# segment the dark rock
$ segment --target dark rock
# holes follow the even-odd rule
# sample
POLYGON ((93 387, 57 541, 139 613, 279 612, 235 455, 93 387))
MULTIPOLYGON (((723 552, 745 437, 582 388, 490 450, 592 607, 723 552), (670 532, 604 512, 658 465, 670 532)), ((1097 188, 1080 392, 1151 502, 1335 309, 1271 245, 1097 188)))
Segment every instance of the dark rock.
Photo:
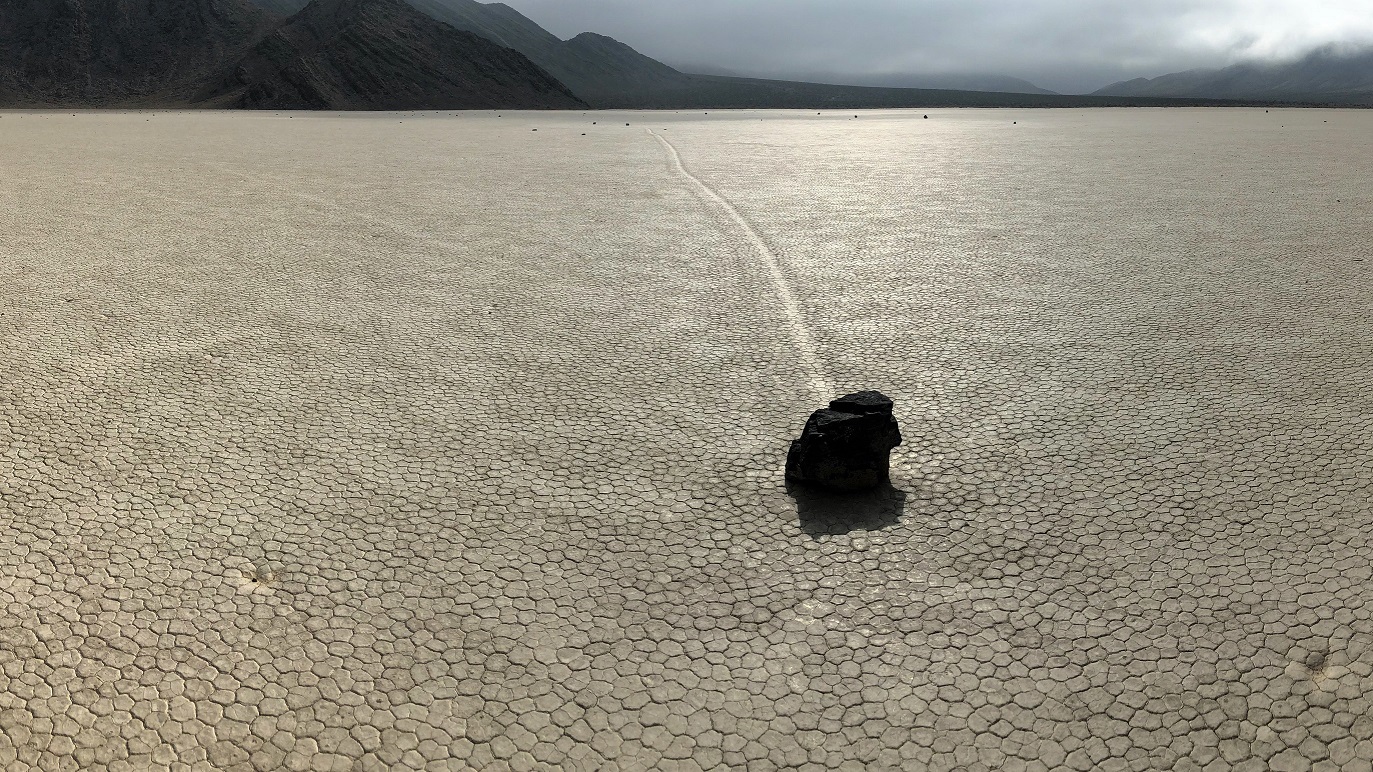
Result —
POLYGON ((786 466, 787 480, 835 491, 859 491, 875 488, 888 480, 890 451, 902 442, 898 424, 893 415, 893 402, 879 392, 865 391, 843 396, 831 402, 829 408, 817 411, 810 416, 800 437, 792 443, 786 466))

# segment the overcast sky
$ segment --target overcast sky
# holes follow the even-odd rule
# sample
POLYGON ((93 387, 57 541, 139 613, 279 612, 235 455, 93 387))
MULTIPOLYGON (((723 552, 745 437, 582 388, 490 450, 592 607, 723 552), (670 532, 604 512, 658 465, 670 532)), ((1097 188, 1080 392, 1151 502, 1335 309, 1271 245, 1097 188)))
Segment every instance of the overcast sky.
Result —
POLYGON ((586 30, 613 36, 655 58, 688 70, 793 78, 823 73, 872 74, 903 73, 980 73, 1013 75, 1065 93, 1090 91, 1114 81, 1204 66, 1220 66, 1244 59, 1294 56, 1329 42, 1365 44, 1373 41, 1373 4, 1368 0, 503 0, 564 39, 586 30))

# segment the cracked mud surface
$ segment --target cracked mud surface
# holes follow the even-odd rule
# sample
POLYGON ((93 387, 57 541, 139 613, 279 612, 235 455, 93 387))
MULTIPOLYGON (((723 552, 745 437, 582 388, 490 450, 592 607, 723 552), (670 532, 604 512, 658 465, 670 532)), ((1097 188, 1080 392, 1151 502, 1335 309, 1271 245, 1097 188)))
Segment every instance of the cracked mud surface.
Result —
POLYGON ((807 117, 789 113, 408 115, 0 114, 0 664, 0 768, 59 770, 500 769, 1369 770, 1373 755, 1373 503, 1373 265, 1368 114, 1351 111, 959 111, 807 117), (895 398, 906 441, 893 456, 893 488, 848 503, 783 487, 785 447, 822 398, 796 344, 798 318, 834 393, 874 387, 895 398), (671 143, 695 187, 647 129, 671 143))

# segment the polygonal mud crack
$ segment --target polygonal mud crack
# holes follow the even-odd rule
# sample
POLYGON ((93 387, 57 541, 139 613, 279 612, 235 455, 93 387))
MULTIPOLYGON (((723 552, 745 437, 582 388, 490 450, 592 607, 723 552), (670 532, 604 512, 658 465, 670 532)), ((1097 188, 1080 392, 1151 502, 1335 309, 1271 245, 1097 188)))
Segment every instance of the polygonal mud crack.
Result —
POLYGON ((278 572, 272 569, 258 566, 246 558, 229 558, 224 561, 226 577, 238 594, 246 594, 265 595, 274 593, 276 584, 279 578, 278 572))

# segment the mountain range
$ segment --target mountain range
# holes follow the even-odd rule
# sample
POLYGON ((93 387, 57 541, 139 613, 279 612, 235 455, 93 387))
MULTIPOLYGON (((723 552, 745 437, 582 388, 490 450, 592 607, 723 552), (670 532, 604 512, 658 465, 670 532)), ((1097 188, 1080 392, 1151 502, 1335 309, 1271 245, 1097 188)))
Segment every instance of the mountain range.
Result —
POLYGON ((1175 97, 1304 102, 1343 105, 1373 105, 1373 49, 1350 50, 1328 45, 1293 61, 1274 63, 1242 63, 1219 69, 1200 69, 1168 74, 1153 78, 1140 78, 1111 84, 1093 93, 1100 95, 1127 97, 1175 97))
POLYGON ((919 74, 888 73, 884 74, 820 73, 806 73, 802 79, 808 82, 857 86, 991 92, 1052 95, 1057 93, 1023 79, 1002 75, 969 73, 919 74))
POLYGON ((0 0, 0 105, 112 107, 186 106, 261 109, 375 109, 764 108, 850 109, 866 107, 1008 106, 1033 107, 1217 104, 1229 99, 1286 99, 1289 92, 1219 91, 1206 85, 1187 92, 1178 84, 1131 80, 1087 96, 1057 95, 1016 79, 984 76, 825 78, 844 85, 683 73, 609 37, 588 32, 564 41, 505 4, 465 0, 0 0))

